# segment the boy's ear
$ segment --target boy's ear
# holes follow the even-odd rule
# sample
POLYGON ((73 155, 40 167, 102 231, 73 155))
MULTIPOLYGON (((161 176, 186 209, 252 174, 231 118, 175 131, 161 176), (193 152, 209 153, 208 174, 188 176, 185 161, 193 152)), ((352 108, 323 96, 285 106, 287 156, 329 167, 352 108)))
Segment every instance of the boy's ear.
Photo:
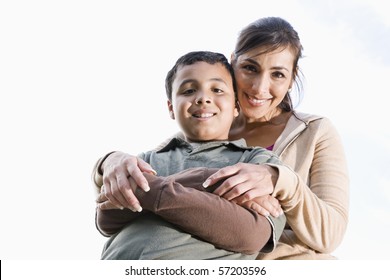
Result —
POLYGON ((236 101, 235 104, 234 113, 234 117, 238 117, 240 112, 240 107, 238 101, 236 101))
POLYGON ((175 114, 174 116, 173 106, 170 100, 168 100, 167 103, 169 112, 171 119, 175 120, 175 114))
POLYGON ((234 60, 235 56, 234 57, 234 52, 232 52, 230 59, 230 63, 234 60))

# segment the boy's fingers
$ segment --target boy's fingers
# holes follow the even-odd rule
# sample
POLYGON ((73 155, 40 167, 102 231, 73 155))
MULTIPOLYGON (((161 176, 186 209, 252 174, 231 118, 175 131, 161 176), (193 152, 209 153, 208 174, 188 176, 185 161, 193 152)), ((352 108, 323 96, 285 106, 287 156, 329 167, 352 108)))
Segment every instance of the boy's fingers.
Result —
POLYGON ((99 209, 104 210, 121 209, 119 208, 110 202, 109 201, 105 201, 103 202, 98 203, 98 205, 99 209))
POLYGON ((252 201, 248 201, 242 204, 241 205, 246 208, 249 209, 256 211, 259 214, 263 216, 269 216, 270 214, 266 209, 262 207, 258 204, 252 201))
POLYGON ((273 208, 272 212, 270 213, 275 217, 277 217, 283 214, 283 210, 279 202, 275 197, 269 196, 269 200, 268 200, 273 208))
POLYGON ((268 199, 266 200, 264 200, 262 205, 260 206, 258 203, 254 202, 253 206, 257 209, 259 209, 259 207, 263 209, 267 212, 268 212, 268 216, 270 213, 273 217, 277 218, 280 215, 279 208, 272 204, 272 200, 268 199))
POLYGON ((101 203, 106 201, 108 200, 104 193, 104 184, 101 189, 101 191, 98 196, 96 200, 97 203, 101 203))
POLYGON ((112 189, 115 189, 116 185, 116 182, 114 181, 109 181, 104 183, 104 186, 102 191, 105 196, 111 203, 115 205, 119 208, 123 208, 126 204, 126 202, 125 198, 122 197, 122 198, 118 200, 116 195, 113 194, 112 189))

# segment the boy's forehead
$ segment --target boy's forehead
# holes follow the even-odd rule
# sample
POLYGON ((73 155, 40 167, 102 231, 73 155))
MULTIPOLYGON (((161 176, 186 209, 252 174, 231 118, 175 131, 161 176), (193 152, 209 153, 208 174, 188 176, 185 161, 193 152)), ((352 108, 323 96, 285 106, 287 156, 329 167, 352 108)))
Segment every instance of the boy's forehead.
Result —
POLYGON ((187 65, 182 65, 178 67, 175 77, 175 82, 182 79, 204 79, 208 80, 213 79, 221 79, 228 83, 232 83, 232 78, 230 73, 223 64, 219 63, 212 64, 202 61, 187 65))
POLYGON ((227 71, 223 64, 222 64, 219 62, 217 62, 212 64, 204 61, 198 61, 191 64, 183 64, 178 67, 178 71, 181 71, 188 68, 209 68, 222 69, 222 68, 226 71, 227 71))

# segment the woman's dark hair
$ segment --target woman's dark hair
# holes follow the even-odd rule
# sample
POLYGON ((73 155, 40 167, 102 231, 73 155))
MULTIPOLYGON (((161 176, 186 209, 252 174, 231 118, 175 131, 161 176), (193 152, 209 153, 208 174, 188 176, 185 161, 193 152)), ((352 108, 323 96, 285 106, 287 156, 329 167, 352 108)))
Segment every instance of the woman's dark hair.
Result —
MULTIPOLYGON (((234 53, 234 59, 233 64, 239 56, 255 48, 262 47, 266 47, 264 53, 268 53, 280 48, 290 48, 295 55, 293 67, 293 78, 297 86, 298 94, 300 94, 302 86, 302 82, 298 74, 300 71, 298 67, 298 61, 302 56, 303 47, 302 46, 298 34, 291 25, 290 23, 283 19, 278 17, 268 17, 259 19, 245 27, 239 34, 234 53)), ((289 91, 283 100, 279 105, 280 108, 285 111, 291 111, 293 108, 291 97, 289 91)))
POLYGON ((236 84, 234 76, 234 72, 231 65, 223 54, 207 51, 193 51, 195 52, 190 52, 180 57, 176 62, 172 69, 168 72, 166 77, 165 82, 166 93, 169 100, 172 101, 172 85, 176 74, 179 67, 182 66, 191 65, 197 62, 205 62, 211 64, 221 63, 227 70, 230 74, 232 78, 233 88, 236 94, 236 84))

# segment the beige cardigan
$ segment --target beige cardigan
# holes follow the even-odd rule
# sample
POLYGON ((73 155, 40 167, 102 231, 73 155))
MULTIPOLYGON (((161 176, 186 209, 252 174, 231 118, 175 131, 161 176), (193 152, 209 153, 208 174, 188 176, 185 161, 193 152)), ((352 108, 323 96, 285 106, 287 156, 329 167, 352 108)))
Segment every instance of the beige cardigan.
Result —
MULTIPOLYGON (((342 241, 348 222, 349 192, 349 181, 346 161, 341 140, 336 130, 328 119, 316 116, 295 112, 290 118, 282 134, 274 145, 274 151, 282 160, 286 166, 275 166, 279 171, 279 178, 275 187, 273 195, 278 198, 285 212, 288 224, 282 235, 276 248, 273 252, 259 255, 258 259, 330 259, 335 258, 330 255, 342 241)), ((93 171, 93 180, 98 188, 102 185, 102 176, 98 173, 98 168, 105 156, 97 162, 93 171)))
POLYGON ((279 178, 273 194, 280 202, 287 218, 288 225, 284 231, 275 250, 271 253, 259 255, 259 259, 332 259, 331 253, 338 247, 342 240, 348 223, 349 192, 349 179, 346 161, 341 140, 336 130, 329 120, 325 118, 301 113, 294 112, 287 124, 285 129, 274 145, 274 152, 282 158, 283 163, 291 168, 276 166, 279 170, 279 178), (293 170, 300 176, 294 175, 293 170))

